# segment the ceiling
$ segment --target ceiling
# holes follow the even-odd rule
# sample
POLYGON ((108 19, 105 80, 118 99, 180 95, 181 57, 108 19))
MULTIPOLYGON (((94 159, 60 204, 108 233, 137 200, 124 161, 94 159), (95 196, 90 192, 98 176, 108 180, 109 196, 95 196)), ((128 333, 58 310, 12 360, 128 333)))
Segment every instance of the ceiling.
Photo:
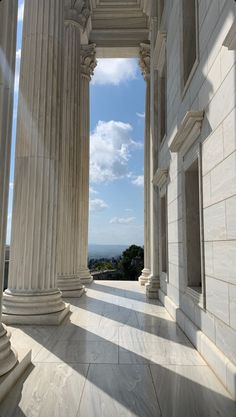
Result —
POLYGON ((151 11, 152 0, 91 0, 92 6, 92 13, 91 30, 89 38, 91 42, 97 44, 97 56, 105 58, 110 57, 134 57, 138 55, 138 52, 140 43, 148 41, 149 37, 149 18, 151 11))

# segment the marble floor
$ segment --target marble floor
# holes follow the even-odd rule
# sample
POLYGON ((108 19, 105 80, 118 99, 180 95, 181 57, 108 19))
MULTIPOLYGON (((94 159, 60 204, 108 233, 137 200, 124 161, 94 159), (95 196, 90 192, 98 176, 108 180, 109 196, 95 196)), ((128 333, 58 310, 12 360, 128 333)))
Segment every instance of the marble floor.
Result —
POLYGON ((144 288, 136 282, 108 281, 97 281, 92 283, 83 297, 79 299, 67 299, 71 306, 71 315, 59 326, 19 326, 11 328, 13 345, 19 350, 26 346, 32 348, 32 364, 0 406, 0 417, 145 417, 236 417, 236 407, 230 396, 184 334, 159 302, 154 300, 146 301, 144 288))

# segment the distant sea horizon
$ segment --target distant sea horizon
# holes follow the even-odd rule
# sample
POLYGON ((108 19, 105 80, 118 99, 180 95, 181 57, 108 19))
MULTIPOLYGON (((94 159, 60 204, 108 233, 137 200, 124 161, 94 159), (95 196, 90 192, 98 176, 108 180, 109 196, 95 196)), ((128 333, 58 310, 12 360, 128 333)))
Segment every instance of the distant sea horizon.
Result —
POLYGON ((116 257, 120 256, 124 250, 125 251, 130 245, 130 244, 125 245, 105 244, 89 244, 88 247, 88 255, 89 259, 109 258, 116 257))
MULTIPOLYGON (((92 243, 88 245, 88 258, 90 259, 111 258, 115 258, 121 256, 123 251, 124 251, 131 245, 129 244, 125 245, 105 244, 92 244, 92 243)), ((8 243, 6 246, 9 247, 8 243)), ((144 246, 142 245, 137 245, 140 246, 144 246)), ((8 251, 8 255, 9 257, 9 253, 8 251)))

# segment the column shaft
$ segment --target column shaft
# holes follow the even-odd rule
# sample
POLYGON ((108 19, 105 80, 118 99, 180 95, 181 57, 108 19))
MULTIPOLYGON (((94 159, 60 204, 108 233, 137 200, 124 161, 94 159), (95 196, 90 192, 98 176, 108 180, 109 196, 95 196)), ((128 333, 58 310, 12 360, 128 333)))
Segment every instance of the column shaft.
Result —
POLYGON ((19 104, 17 126, 13 216, 10 267, 8 289, 4 292, 3 303, 4 321, 11 323, 33 323, 56 324, 66 315, 67 309, 61 297, 61 293, 56 286, 56 232, 57 218, 59 150, 61 131, 62 79, 63 17, 63 2, 59 0, 25 0, 21 69, 19 91, 19 104))
POLYGON ((79 260, 82 249, 80 238, 80 230, 83 226, 80 221, 79 213, 82 195, 81 178, 81 158, 83 142, 80 133, 80 26, 71 20, 65 22, 65 42, 64 72, 63 117, 62 142, 60 156, 59 207, 58 236, 57 273, 58 285, 64 296, 71 297, 80 297, 84 292, 84 287, 80 281, 79 272, 80 264, 79 260))
MULTIPOLYGON (((160 287, 159 246, 159 189, 153 183, 153 178, 158 168, 158 91, 158 73, 154 69, 153 65, 151 65, 150 70, 151 99, 150 106, 151 143, 150 148, 151 149, 150 156, 150 247, 150 257, 151 255, 150 263, 151 269, 150 274, 146 288, 146 294, 148 298, 158 298, 158 291, 160 287)), ((152 20, 151 43, 152 54, 153 54, 156 40, 157 28, 157 18, 153 17, 152 20)))
POLYGON ((10 342, 10 333, 2 323, 2 294, 4 275, 5 251, 8 202, 9 180, 11 146, 12 124, 13 102, 14 84, 16 45, 17 12, 18 4, 18 0, 3 0, 0 4, 0 376, 11 370, 17 362, 17 357, 16 353, 12 348, 10 342))
POLYGON ((141 60, 140 64, 144 77, 146 81, 146 93, 145 116, 145 127, 144 150, 144 268, 141 275, 139 279, 140 284, 143 285, 147 283, 150 275, 150 186, 151 182, 150 175, 150 44, 141 44, 140 56, 141 60))
POLYGON ((79 261, 79 274, 81 281, 85 284, 92 282, 92 277, 88 268, 88 231, 89 209, 89 151, 90 129, 90 104, 89 83, 96 64, 95 59, 95 44, 83 45, 81 49, 81 72, 80 109, 80 129, 81 151, 81 180, 80 185, 81 189, 80 196, 81 207, 79 212, 80 218, 79 240, 81 244, 81 247, 79 261))
POLYGON ((158 291, 160 287, 159 257, 159 189, 153 184, 152 180, 156 171, 158 167, 158 137, 157 133, 158 125, 157 121, 158 111, 157 107, 158 103, 157 97, 158 93, 157 84, 158 86, 158 80, 157 71, 152 71, 151 74, 151 141, 150 168, 151 177, 150 194, 150 239, 151 249, 150 247, 151 261, 150 263, 151 267, 150 275, 146 287, 146 293, 149 298, 158 298, 158 291))

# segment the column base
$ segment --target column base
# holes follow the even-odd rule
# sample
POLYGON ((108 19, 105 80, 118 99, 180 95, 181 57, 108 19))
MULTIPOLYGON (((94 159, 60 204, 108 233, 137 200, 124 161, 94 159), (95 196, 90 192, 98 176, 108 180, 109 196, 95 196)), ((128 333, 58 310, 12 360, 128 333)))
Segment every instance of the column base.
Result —
POLYGON ((78 277, 79 276, 68 276, 64 275, 62 276, 58 276, 57 283, 60 290, 62 294, 62 297, 69 298, 67 297, 74 298, 78 298, 82 296, 85 292, 85 288, 78 277))
POLYGON ((152 299, 159 299, 160 280, 159 277, 150 276, 148 282, 145 286, 146 290, 146 294, 147 298, 152 299))
POLYGON ((61 290, 62 292, 62 298, 80 298, 84 293, 85 295, 85 289, 83 285, 83 288, 80 290, 61 290))
POLYGON ((150 270, 146 268, 145 267, 142 271, 142 273, 140 277, 139 278, 139 283, 142 285, 146 285, 144 284, 148 283, 148 280, 150 276, 150 270))
POLYGON ((90 284, 93 280, 93 277, 92 277, 88 268, 84 268, 86 269, 81 269, 79 272, 79 278, 81 283, 86 285, 90 284))
POLYGON ((1 376, 7 373, 14 367, 17 362, 17 354, 11 346, 10 339, 11 334, 3 324, 1 324, 0 327, 0 376, 1 376))
POLYGON ((70 311, 70 305, 65 303, 65 307, 62 311, 54 313, 46 314, 24 315, 2 314, 2 320, 5 324, 10 325, 16 324, 25 325, 59 325, 64 319, 70 311))
POLYGON ((53 291, 23 292, 7 289, 3 294, 2 321, 7 324, 33 324, 58 325, 69 312, 69 306, 64 303, 61 296, 61 292, 57 289, 53 291))
POLYGON ((31 350, 20 350, 18 354, 18 359, 12 369, 4 375, 0 377, 0 403, 15 384, 20 377, 25 371, 30 364, 31 362, 31 350))

